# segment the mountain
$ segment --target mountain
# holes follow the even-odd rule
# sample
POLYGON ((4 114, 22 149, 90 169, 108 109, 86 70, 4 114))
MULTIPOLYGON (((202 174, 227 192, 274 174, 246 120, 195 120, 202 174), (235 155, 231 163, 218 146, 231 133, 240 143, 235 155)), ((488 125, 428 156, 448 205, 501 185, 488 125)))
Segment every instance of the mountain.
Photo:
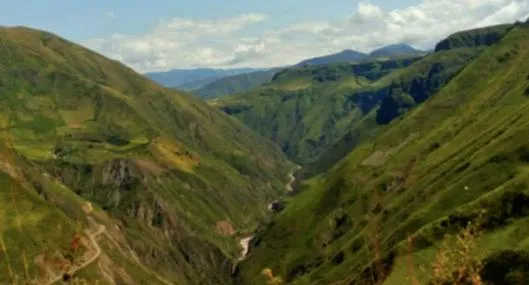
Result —
MULTIPOLYGON (((355 147, 380 132, 390 122, 426 100, 438 91, 484 50, 485 46, 460 47, 438 51, 425 56, 369 61, 358 63, 344 63, 319 66, 298 67, 286 69, 276 74, 270 83, 249 92, 210 101, 210 104, 241 120, 252 129, 276 142, 292 160, 305 167, 304 171, 311 175, 326 170, 337 162, 355 147)), ((494 28, 481 30, 484 32, 496 32, 494 28)))
MULTIPOLYGON (((276 68, 274 69, 244 73, 236 75, 218 78, 214 77, 210 77, 201 80, 185 83, 175 87, 179 89, 190 91, 202 98, 208 100, 244 92, 251 90, 265 83, 269 83, 275 74, 284 68, 276 68)), ((409 57, 425 55, 425 52, 420 51, 404 44, 397 44, 384 47, 374 51, 368 55, 349 50, 335 54, 306 60, 295 66, 310 66, 323 65, 335 63, 355 62, 378 59, 386 59, 402 57, 409 57)))
MULTIPOLYGON (((245 92, 270 82, 275 74, 285 68, 275 68, 270 70, 247 73, 215 79, 209 78, 205 80, 196 81, 179 86, 178 88, 191 91, 195 94, 204 99, 208 100, 245 92)), ((295 66, 311 66, 324 65, 336 63, 356 62, 372 60, 393 59, 426 55, 426 53, 415 49, 408 45, 400 44, 386 46, 374 51, 368 55, 349 50, 344 51, 336 54, 306 60, 295 66)))
POLYGON ((285 209, 263 226, 252 242, 250 256, 239 268, 238 274, 241 284, 265 284, 266 279, 280 278, 289 284, 491 284, 528 284, 529 275, 526 269, 529 264, 529 242, 527 232, 529 191, 528 187, 529 145, 527 141, 529 113, 529 25, 518 24, 507 29, 507 33, 481 53, 436 94, 397 120, 393 120, 377 137, 362 144, 326 173, 305 182, 301 194, 289 201, 285 209))
POLYGON ((2 260, 0 264, 0 283, 19 284, 49 284, 74 277, 76 282, 93 284, 229 284, 232 261, 241 255, 238 238, 253 230, 267 215, 266 205, 283 194, 292 166, 276 146, 251 131, 241 123, 188 94, 163 88, 123 65, 49 33, 20 27, 0 29, 0 106, 0 210, 2 218, 0 241, 2 260))
POLYGON ((410 46, 405 44, 393 44, 375 50, 368 54, 359 52, 352 50, 345 50, 334 54, 308 59, 296 64, 297 67, 310 66, 324 65, 336 63, 355 63, 380 59, 396 59, 399 57, 409 57, 425 55, 425 52, 417 50, 410 46))
POLYGON ((208 78, 184 83, 180 85, 173 87, 172 88, 184 91, 188 91, 188 92, 200 89, 209 84, 218 80, 222 80, 223 78, 224 77, 217 78, 219 77, 208 77, 208 78))
POLYGON ((367 54, 359 52, 352 50, 345 50, 338 53, 333 54, 325 56, 317 57, 305 60, 297 64, 296 66, 312 66, 329 64, 336 63, 353 62, 357 62, 365 60, 368 56, 367 54))
POLYGON ((369 55, 372 58, 391 57, 400 56, 413 55, 417 55, 425 52, 416 49, 406 44, 392 44, 394 45, 390 45, 382 47, 371 52, 369 55))
POLYGON ((206 100, 218 98, 234 94, 245 92, 255 88, 263 84, 270 82, 275 74, 281 69, 277 68, 264 71, 260 71, 232 76, 221 78, 209 83, 195 91, 193 93, 206 100))
POLYGON ((512 28, 512 25, 508 24, 503 25, 499 25, 491 27, 484 29, 476 29, 468 31, 456 33, 450 36, 436 45, 435 50, 436 51, 446 50, 461 47, 472 47, 487 46, 495 43, 499 41, 508 30, 512 28))
POLYGON ((145 76, 158 83, 166 87, 171 87, 171 88, 180 86, 194 82, 195 84, 194 89, 200 88, 206 84, 210 83, 217 79, 224 77, 253 72, 263 70, 261 69, 244 68, 234 69, 223 69, 201 68, 195 69, 175 69, 163 72, 154 72, 146 73, 145 76), (196 85, 196 81, 204 81, 203 85, 196 85))

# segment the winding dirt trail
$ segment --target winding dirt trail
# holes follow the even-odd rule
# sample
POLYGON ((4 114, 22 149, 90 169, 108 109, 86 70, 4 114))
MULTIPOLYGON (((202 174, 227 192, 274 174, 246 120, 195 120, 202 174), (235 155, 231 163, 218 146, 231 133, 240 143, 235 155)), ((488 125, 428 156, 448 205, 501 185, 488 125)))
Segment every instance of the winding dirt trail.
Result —
MULTIPOLYGON (((91 233, 86 229, 85 232, 90 241, 92 245, 92 249, 95 249, 95 254, 87 260, 79 265, 75 265, 67 272, 72 277, 75 273, 91 264, 98 259, 101 254, 101 249, 95 238, 105 232, 105 226, 101 225, 98 225, 98 229, 95 232, 91 233)), ((46 283, 46 285, 51 285, 62 280, 64 273, 58 274, 46 283)))
POLYGON ((290 174, 289 172, 289 181, 286 186, 286 190, 289 192, 293 192, 294 190, 294 189, 293 185, 296 180, 295 172, 291 172, 290 174))
POLYGON ((252 240, 254 236, 250 236, 240 240, 239 243, 243 249, 240 256, 238 260, 241 261, 245 259, 249 251, 249 244, 251 240, 252 240))

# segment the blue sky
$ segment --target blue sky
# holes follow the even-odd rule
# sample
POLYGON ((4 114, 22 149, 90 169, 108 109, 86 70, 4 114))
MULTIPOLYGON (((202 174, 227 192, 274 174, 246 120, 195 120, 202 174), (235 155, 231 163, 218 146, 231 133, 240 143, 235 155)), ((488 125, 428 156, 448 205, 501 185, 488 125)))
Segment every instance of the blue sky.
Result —
POLYGON ((342 0, 277 0, 255 1, 215 0, 126 0, 94 0, 90 1, 42 0, 4 1, 0 14, 0 25, 21 25, 47 30, 88 47, 114 59, 119 60, 141 72, 194 67, 268 67, 292 64, 306 58, 340 51, 344 49, 353 49, 366 52, 383 45, 404 42, 423 49, 432 48, 437 41, 456 31, 524 19, 529 16, 529 0, 378 0, 364 1, 342 0))
MULTIPOLYGON (((0 10, 0 25, 23 25, 48 30, 70 39, 79 41, 92 38, 109 36, 114 33, 137 34, 145 33, 158 22, 176 17, 208 18, 231 17, 246 13, 256 13, 273 15, 273 20, 258 28, 264 29, 284 26, 305 20, 329 20, 346 17, 355 9, 359 1, 343 0, 269 0, 265 1, 209 0, 157 0, 153 1, 139 0, 101 0, 83 1, 61 0, 26 0, 24 1, 5 1, 0 10)), ((418 0, 388 1, 380 0, 369 1, 387 10, 404 7, 421 2, 418 0)))

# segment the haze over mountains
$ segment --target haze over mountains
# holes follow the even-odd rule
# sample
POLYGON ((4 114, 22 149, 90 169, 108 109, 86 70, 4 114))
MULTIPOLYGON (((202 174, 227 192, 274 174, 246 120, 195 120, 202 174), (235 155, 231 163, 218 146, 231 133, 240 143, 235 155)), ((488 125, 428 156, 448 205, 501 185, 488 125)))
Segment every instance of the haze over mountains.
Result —
MULTIPOLYGON (((146 76, 158 83, 167 87, 190 91, 202 98, 209 99, 220 97, 225 95, 238 93, 246 91, 270 81, 275 73, 283 68, 273 68, 268 70, 247 68, 243 69, 208 69, 200 68, 196 69, 172 70, 165 72, 161 72, 147 73, 146 76)), ((293 66, 316 65, 322 65, 334 63, 359 62, 380 59, 389 59, 399 57, 411 57, 425 54, 425 52, 415 49, 407 44, 393 44, 375 50, 368 54, 363 53, 351 50, 347 50, 334 54, 308 59, 293 66)))
POLYGON ((175 69, 164 72, 158 72, 146 73, 146 76, 152 80, 166 87, 173 88, 184 86, 183 90, 190 90, 197 89, 220 78, 257 71, 261 70, 259 69, 246 68, 230 69, 196 68, 198 69, 175 69))
MULTIPOLYGON (((297 64, 268 69, 251 68, 178 70, 142 75, 127 66, 52 33, 25 27, 0 27, 0 265, 0 284, 28 284, 323 285, 442 285, 529 285, 529 21, 484 26, 481 20, 479 28, 458 31, 439 40, 433 51, 423 52, 405 44, 387 45, 365 54, 351 50, 304 60, 297 64)), ((177 19, 171 22, 171 29, 157 28, 164 37, 182 36, 181 42, 170 44, 152 38, 134 43, 135 36, 116 35, 111 38, 133 42, 137 57, 144 56, 161 67, 168 47, 178 49, 205 34, 212 38, 222 34, 226 45, 233 33, 245 34, 240 26, 263 21, 263 15, 253 14, 231 19, 224 27, 218 20, 177 19)), ((398 9, 389 14, 367 3, 349 20, 364 29, 386 15, 388 27, 407 15, 398 9)), ((260 55, 272 58, 264 46, 244 36, 234 54, 218 61, 241 63, 260 55)), ((294 33, 301 38, 311 31, 337 36, 342 32, 335 24, 298 26, 294 33)), ((439 23, 421 16, 433 2, 427 1, 421 6, 406 10, 418 23, 439 23)), ((195 49, 207 65, 216 53, 213 49, 195 49)), ((278 45, 287 29, 265 33, 278 45)), ((506 5, 502 16, 519 6, 506 5)), ((189 60, 189 54, 170 54, 189 60)), ((498 6, 493 0, 482 9, 498 6)))

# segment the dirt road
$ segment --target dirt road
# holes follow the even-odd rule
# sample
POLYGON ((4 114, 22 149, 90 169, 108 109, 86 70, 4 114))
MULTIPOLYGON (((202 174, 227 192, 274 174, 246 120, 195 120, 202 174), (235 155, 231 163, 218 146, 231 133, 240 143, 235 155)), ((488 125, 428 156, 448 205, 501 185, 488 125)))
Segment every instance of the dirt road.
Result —
MULTIPOLYGON (((91 264, 98 259, 101 254, 101 249, 95 238, 100 235, 105 231, 105 226, 99 225, 97 230, 91 234, 87 229, 85 232, 90 241, 92 245, 92 249, 95 249, 95 254, 87 260, 79 265, 75 265, 66 273, 72 276, 77 272, 91 264)), ((51 285, 62 280, 64 273, 61 273, 54 277, 49 281, 45 285, 51 285)))

